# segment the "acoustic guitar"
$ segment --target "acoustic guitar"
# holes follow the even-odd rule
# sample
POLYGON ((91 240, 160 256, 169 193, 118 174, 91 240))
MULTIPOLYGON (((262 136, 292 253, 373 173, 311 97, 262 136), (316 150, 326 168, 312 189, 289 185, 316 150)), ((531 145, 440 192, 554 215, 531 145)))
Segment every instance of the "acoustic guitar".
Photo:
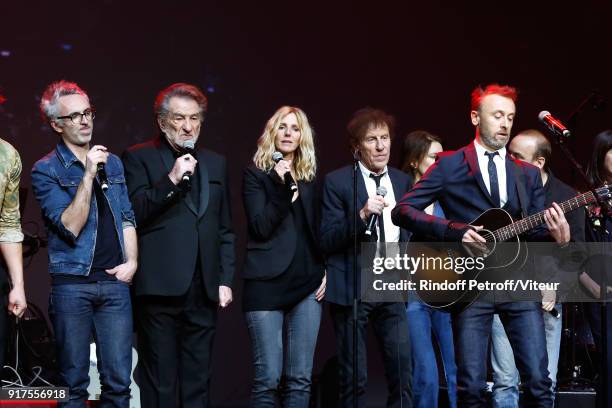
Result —
MULTIPOLYGON (((482 290, 470 289, 466 282, 484 282, 486 277, 496 270, 509 273, 522 267, 526 261, 528 254, 527 247, 520 235, 545 223, 544 211, 515 221, 509 213, 499 208, 491 208, 469 223, 473 226, 484 226, 478 233, 486 240, 486 244, 444 243, 433 244, 410 242, 408 252, 411 257, 419 257, 449 259, 472 258, 471 266, 480 263, 481 268, 449 268, 434 264, 419 268, 413 274, 412 281, 416 283, 416 293, 421 300, 432 307, 446 311, 459 311, 467 307, 477 299, 482 290), (430 290, 436 284, 422 285, 422 283, 444 283, 452 290, 430 290), (479 256, 481 261, 476 262, 479 256)), ((594 192, 590 191, 565 201, 558 206, 566 213, 602 200, 612 204, 612 193, 609 186, 605 185, 594 192)))

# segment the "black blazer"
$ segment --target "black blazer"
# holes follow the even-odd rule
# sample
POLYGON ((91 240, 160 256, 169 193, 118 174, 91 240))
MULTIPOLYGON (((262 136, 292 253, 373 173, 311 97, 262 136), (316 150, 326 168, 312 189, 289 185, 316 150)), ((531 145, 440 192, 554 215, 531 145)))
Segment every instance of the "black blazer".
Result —
POLYGON ((192 280, 198 258, 202 269, 204 285, 209 298, 218 302, 218 286, 222 285, 231 287, 234 273, 235 253, 234 244, 236 235, 232 232, 228 182, 225 158, 208 150, 199 150, 195 153, 200 173, 200 206, 196 208, 188 193, 184 195, 170 180, 168 175, 176 160, 166 142, 158 138, 132 147, 122 155, 129 194, 137 220, 139 243, 139 259, 138 270, 134 278, 135 295, 152 295, 177 296, 185 294, 192 280))
MULTIPOLYGON (((327 264, 327 285, 325 298, 329 302, 341 305, 352 305, 353 293, 353 220, 351 216, 353 205, 353 195, 352 166, 347 166, 330 173, 326 176, 324 185, 321 230, 321 247, 326 256, 327 264)), ((391 167, 387 167, 391 181, 396 202, 403 196, 412 184, 411 176, 391 167)), ((358 171, 357 178, 357 212, 367 203, 368 195, 362 174, 358 171)), ((357 215, 358 225, 358 242, 365 242, 369 240, 365 235, 367 226, 357 215)), ((400 229, 400 242, 407 242, 411 233, 405 229, 400 229)))
POLYGON ((291 207, 292 192, 281 181, 275 172, 266 173, 252 165, 244 170, 243 179, 243 201, 247 218, 248 232, 247 251, 243 275, 244 279, 269 279, 280 275, 287 269, 294 256, 297 234, 310 234, 318 253, 317 243, 318 207, 317 189, 314 182, 298 181, 299 194, 304 210, 308 227, 308 231, 297 231, 292 217, 288 217, 291 207))

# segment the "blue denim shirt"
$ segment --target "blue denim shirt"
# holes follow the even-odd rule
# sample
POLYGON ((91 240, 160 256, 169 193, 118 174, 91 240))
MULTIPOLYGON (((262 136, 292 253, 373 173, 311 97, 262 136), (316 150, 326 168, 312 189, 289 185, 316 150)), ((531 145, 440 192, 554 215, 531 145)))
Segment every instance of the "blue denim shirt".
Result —
MULTIPOLYGON (((61 220, 61 215, 70 204, 84 175, 84 166, 64 143, 60 142, 54 150, 35 163, 32 172, 32 187, 41 207, 48 234, 49 272, 65 274, 87 276, 90 271, 94 255, 98 221, 98 211, 95 194, 92 192, 90 208, 87 222, 77 237, 65 227, 61 220)), ((123 228, 135 225, 135 218, 128 196, 122 161, 116 156, 110 153, 105 167, 109 184, 108 190, 104 193, 112 213, 124 261, 126 260, 124 245, 123 228)))

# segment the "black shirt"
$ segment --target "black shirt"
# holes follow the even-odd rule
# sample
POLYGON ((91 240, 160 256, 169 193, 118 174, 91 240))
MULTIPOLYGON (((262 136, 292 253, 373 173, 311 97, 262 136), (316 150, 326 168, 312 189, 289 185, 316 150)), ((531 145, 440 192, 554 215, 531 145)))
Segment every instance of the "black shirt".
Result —
POLYGON ((94 254, 91 268, 88 276, 57 274, 53 275, 52 282, 54 285, 63 284, 86 283, 92 283, 100 281, 115 281, 116 277, 107 273, 106 270, 111 269, 122 263, 122 253, 119 242, 115 225, 115 221, 106 197, 97 179, 93 183, 94 194, 98 212, 98 221, 94 254))
POLYGON ((609 217, 605 226, 607 234, 603 233, 600 228, 595 228, 590 221, 587 221, 586 236, 587 242, 590 242, 589 247, 589 256, 585 264, 585 272, 595 281, 601 285, 603 282, 604 272, 606 275, 606 286, 612 286, 612 256, 610 253, 610 244, 612 241, 612 221, 609 217), (594 243, 603 242, 607 244, 605 248, 594 243))
MULTIPOLYGON (((561 249, 561 252, 553 252, 539 261, 544 263, 538 270, 537 276, 539 280, 560 284, 558 291, 557 298, 563 300, 565 296, 574 290, 578 282, 578 275, 580 271, 584 256, 584 252, 582 247, 572 243, 567 249, 561 249)), ((551 207, 553 202, 559 204, 577 196, 578 192, 557 178, 552 173, 548 173, 548 179, 544 186, 545 198, 545 208, 551 207)), ((567 220, 570 228, 570 241, 574 243, 585 242, 585 227, 584 229, 585 212, 584 208, 578 208, 565 214, 567 220)), ((531 248, 537 252, 543 249, 537 246, 531 248)), ((556 249, 556 244, 551 247, 556 249)))

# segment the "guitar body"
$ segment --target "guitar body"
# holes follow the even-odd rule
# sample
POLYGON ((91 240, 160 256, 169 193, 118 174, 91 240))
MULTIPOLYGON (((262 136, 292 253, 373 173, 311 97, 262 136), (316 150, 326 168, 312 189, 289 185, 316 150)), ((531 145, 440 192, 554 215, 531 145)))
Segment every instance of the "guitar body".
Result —
MULTIPOLYGON (((416 283, 416 293, 423 302, 437 309, 445 311, 460 311, 467 307, 478 298, 480 291, 470 290, 467 284, 464 290, 432 290, 421 287, 421 283, 434 282, 456 285, 462 281, 474 280, 481 282, 487 280, 498 282, 511 278, 513 273, 524 265, 527 258, 527 246, 517 238, 523 233, 545 223, 544 210, 515 222, 507 211, 494 208, 485 211, 469 225, 484 227, 479 233, 487 242, 484 251, 484 268, 468 270, 459 274, 458 269, 432 268, 428 267, 419 269, 412 275, 412 281, 416 283)), ((446 243, 428 244, 411 242, 408 246, 408 257, 438 257, 442 259, 474 258, 483 254, 483 250, 460 243, 446 243)), ((612 191, 607 184, 597 189, 579 195, 559 204, 560 209, 565 213, 595 202, 605 203, 612 208, 612 191)))
MULTIPOLYGON (((503 246, 495 240, 492 232, 509 225, 514 222, 509 213, 501 209, 493 208, 486 211, 469 224, 475 226, 484 226, 479 234, 487 239, 487 249, 484 258, 484 268, 480 270, 476 269, 467 269, 461 274, 452 269, 436 268, 420 268, 413 274, 412 281, 416 283, 416 291, 419 298, 431 307, 445 311, 460 311, 476 300, 480 292, 476 290, 468 290, 468 286, 463 290, 428 290, 421 287, 421 281, 428 281, 440 283, 447 282, 452 285, 464 280, 468 281, 473 280, 484 281, 491 273, 495 273, 497 277, 514 269, 520 268, 527 259, 527 250, 525 244, 517 237, 504 241, 503 246)), ((426 257, 457 258, 476 257, 475 253, 461 243, 437 243, 433 245, 423 243, 411 242, 409 246, 408 255, 412 257, 424 256, 426 257)))

